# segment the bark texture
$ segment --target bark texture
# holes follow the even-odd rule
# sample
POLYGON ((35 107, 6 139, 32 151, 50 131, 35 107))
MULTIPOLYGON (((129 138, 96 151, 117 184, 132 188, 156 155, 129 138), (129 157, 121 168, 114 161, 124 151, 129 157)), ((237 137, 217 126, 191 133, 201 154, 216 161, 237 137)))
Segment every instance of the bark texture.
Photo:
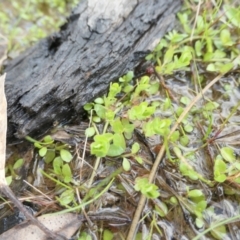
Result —
POLYGON ((120 0, 116 1, 110 0, 82 0, 73 12, 66 23, 59 32, 41 41, 8 64, 6 68, 6 93, 8 104, 8 141, 12 142, 28 135, 35 137, 41 135, 48 129, 52 127, 54 121, 61 123, 76 118, 80 118, 83 112, 82 107, 85 103, 102 94, 106 91, 110 82, 115 80, 128 71, 133 69, 146 54, 148 50, 152 50, 164 34, 173 28, 175 19, 175 14, 181 6, 181 0, 120 0))

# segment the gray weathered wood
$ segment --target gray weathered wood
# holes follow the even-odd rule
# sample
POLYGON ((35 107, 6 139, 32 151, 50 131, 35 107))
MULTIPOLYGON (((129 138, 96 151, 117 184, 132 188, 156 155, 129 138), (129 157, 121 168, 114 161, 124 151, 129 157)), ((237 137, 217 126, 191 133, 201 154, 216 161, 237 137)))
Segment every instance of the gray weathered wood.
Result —
POLYGON ((62 122, 81 117, 83 105, 87 102, 106 91, 110 82, 117 79, 129 70, 133 69, 143 55, 138 53, 144 53, 148 50, 152 50, 161 37, 174 26, 175 13, 180 8, 181 0, 110 0, 82 0, 70 17, 67 24, 62 27, 60 32, 40 41, 39 43, 16 58, 6 68, 7 75, 6 80, 6 92, 8 104, 8 119, 9 123, 8 136, 9 141, 29 135, 34 136, 41 134, 52 126, 54 121, 62 122))

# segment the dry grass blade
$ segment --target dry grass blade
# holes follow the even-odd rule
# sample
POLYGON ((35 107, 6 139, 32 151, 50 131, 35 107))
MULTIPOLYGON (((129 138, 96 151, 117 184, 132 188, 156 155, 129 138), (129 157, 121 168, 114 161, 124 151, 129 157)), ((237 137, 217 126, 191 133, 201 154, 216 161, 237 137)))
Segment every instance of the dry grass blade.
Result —
MULTIPOLYGON (((177 120, 175 125, 172 128, 168 137, 168 139, 170 138, 173 133, 178 127, 181 122, 193 106, 195 105, 197 101, 199 101, 206 92, 209 89, 217 82, 220 80, 223 75, 221 74, 220 74, 209 83, 193 100, 185 109, 177 120)), ((134 217, 127 237, 127 240, 131 240, 135 238, 135 235, 141 214, 146 201, 146 197, 145 195, 141 195, 141 197, 139 201, 137 209, 136 209, 134 217)), ((156 173, 165 153, 166 147, 163 145, 156 159, 149 175, 149 182, 152 183, 155 177, 156 173)))

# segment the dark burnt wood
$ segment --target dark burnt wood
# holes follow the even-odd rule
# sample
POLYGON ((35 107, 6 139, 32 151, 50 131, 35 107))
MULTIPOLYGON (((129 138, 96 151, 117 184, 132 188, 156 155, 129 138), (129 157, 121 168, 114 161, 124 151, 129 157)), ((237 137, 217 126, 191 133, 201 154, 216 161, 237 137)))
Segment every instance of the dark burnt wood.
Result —
POLYGON ((150 50, 152 50, 162 36, 174 26, 175 14, 179 9, 181 4, 181 0, 119 0, 115 1, 111 0, 82 0, 73 12, 66 23, 59 32, 42 40, 34 46, 9 63, 6 69, 7 74, 6 81, 6 92, 8 103, 8 141, 11 142, 29 135, 35 137, 40 135, 53 126, 53 121, 64 122, 83 116, 82 106, 97 96, 106 92, 110 82, 115 80, 128 71, 133 69, 146 54, 150 50))

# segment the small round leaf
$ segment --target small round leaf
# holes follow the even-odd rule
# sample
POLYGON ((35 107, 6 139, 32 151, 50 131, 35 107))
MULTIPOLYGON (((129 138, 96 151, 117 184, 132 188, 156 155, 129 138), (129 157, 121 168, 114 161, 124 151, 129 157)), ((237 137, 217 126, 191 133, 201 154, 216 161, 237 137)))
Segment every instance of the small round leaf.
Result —
POLYGON ((39 151, 39 155, 42 157, 44 157, 46 155, 47 151, 47 147, 42 147, 39 151))
POLYGON ((23 165, 24 161, 23 159, 18 159, 13 166, 14 171, 15 170, 18 169, 23 165))
POLYGON ((68 162, 70 162, 72 159, 73 158, 71 153, 67 150, 63 149, 60 150, 60 155, 63 161, 68 162))
POLYGON ((122 165, 124 170, 126 171, 130 171, 131 167, 131 165, 128 159, 127 158, 123 158, 123 160, 122 165))
POLYGON ((85 134, 87 137, 91 137, 95 134, 95 130, 94 127, 90 127, 85 130, 85 134))
POLYGON ((222 147, 220 151, 221 153, 221 154, 225 161, 230 162, 236 161, 235 160, 236 158, 235 157, 233 149, 229 147, 223 147, 223 149, 222 147))

